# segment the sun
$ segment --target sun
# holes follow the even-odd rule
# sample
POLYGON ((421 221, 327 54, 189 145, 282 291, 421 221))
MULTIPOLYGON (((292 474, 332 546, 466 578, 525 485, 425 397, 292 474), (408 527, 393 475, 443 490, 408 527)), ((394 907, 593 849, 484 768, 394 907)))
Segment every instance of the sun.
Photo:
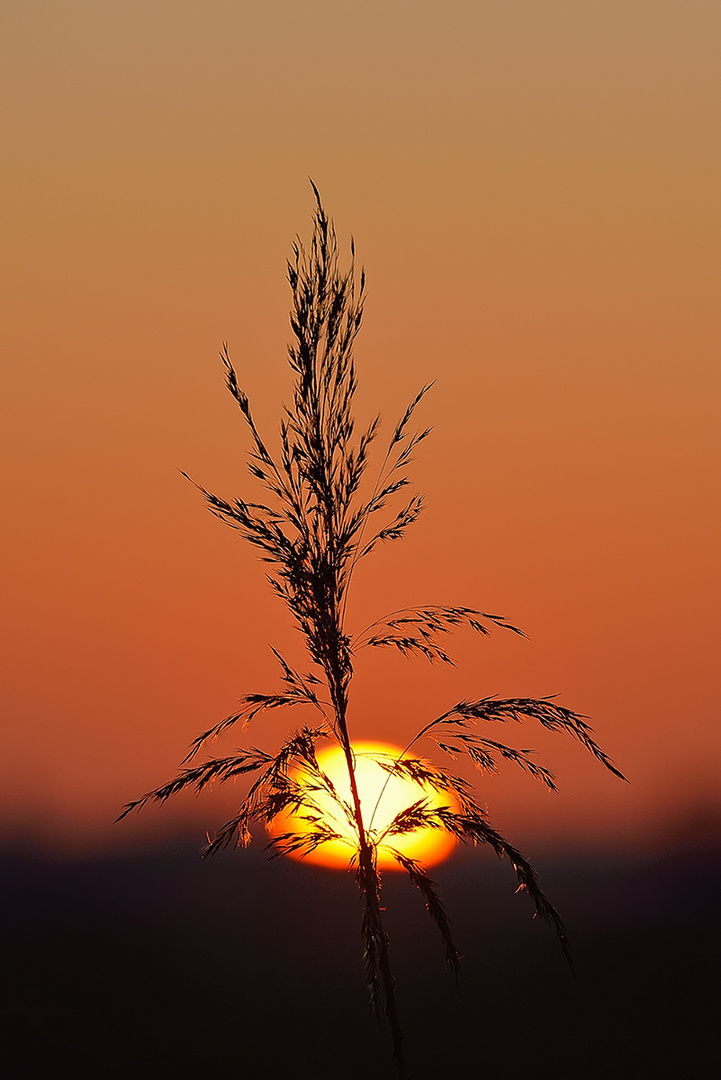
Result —
MULTIPOLYGON (((390 774, 377 763, 377 756, 392 761, 402 756, 403 750, 391 744, 371 741, 353 743, 356 766, 356 777, 365 823, 371 834, 377 834, 402 810, 425 798, 432 807, 444 806, 457 810, 457 803, 450 793, 436 791, 428 786, 422 786, 400 775, 390 774)), ((305 856, 290 855, 324 867, 347 869, 355 848, 355 840, 352 828, 330 795, 314 790, 312 796, 325 821, 335 832, 348 837, 349 843, 339 840, 327 841, 305 856)), ((456 840, 443 830, 423 828, 406 834, 394 836, 391 842, 399 852, 428 866, 446 859, 455 846, 456 840)), ((331 781, 340 796, 350 802, 351 792, 345 755, 340 745, 317 752, 318 766, 331 781)), ((297 812, 285 811, 277 815, 269 827, 272 836, 292 830, 299 833, 310 833, 314 827, 297 812)), ((378 867, 386 869, 401 869, 391 853, 378 845, 378 867)), ((305 774, 296 770, 293 777, 305 786, 305 774)))

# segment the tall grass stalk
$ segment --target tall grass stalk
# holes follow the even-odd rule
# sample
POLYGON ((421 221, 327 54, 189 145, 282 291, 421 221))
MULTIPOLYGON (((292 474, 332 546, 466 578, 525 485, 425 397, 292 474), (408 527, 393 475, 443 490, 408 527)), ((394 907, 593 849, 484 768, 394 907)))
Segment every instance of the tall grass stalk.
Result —
POLYGON ((499 858, 507 857, 539 916, 551 925, 569 962, 571 953, 563 921, 546 897, 530 862, 492 827, 468 780, 409 751, 422 739, 451 759, 465 755, 480 771, 497 772, 501 761, 511 762, 553 790, 555 779, 530 753, 481 735, 486 725, 536 722, 547 729, 568 733, 615 775, 624 778, 594 740, 586 718, 549 700, 487 697, 460 701, 424 725, 395 760, 382 753, 371 755, 386 773, 412 780, 419 794, 384 827, 375 826, 375 807, 367 820, 362 809, 348 718, 348 703, 355 655, 363 648, 383 648, 445 664, 454 663, 443 645, 448 634, 464 626, 485 637, 494 629, 523 633, 504 618, 467 607, 431 606, 395 611, 353 635, 345 627, 346 602, 356 566, 381 544, 401 539, 423 510, 423 496, 413 493, 394 513, 388 506, 409 484, 407 468, 429 429, 413 427, 416 409, 431 386, 422 386, 393 430, 370 494, 363 494, 371 447, 378 434, 378 417, 358 434, 353 413, 356 378, 353 349, 363 316, 366 275, 356 270, 354 245, 351 240, 349 268, 342 270, 335 231, 313 184, 316 203, 310 246, 295 241, 287 268, 292 297, 289 361, 294 377, 292 402, 282 412, 278 453, 272 454, 258 429, 225 345, 221 354, 228 386, 250 435, 249 470, 266 491, 265 501, 225 500, 197 485, 212 513, 253 545, 270 568, 266 580, 290 611, 308 647, 309 671, 298 670, 274 649, 281 671, 281 686, 273 693, 245 693, 237 710, 195 739, 177 777, 125 806, 122 816, 153 801, 163 802, 186 787, 195 790, 248 775, 254 777, 235 815, 210 838, 203 854, 250 843, 252 822, 268 826, 284 811, 303 815, 307 831, 277 831, 267 845, 273 854, 306 855, 333 839, 347 844, 363 906, 362 929, 366 975, 373 1008, 384 1012, 391 1034, 395 1069, 399 1080, 409 1080, 382 911, 378 851, 389 853, 417 888, 442 937, 447 962, 457 977, 460 958, 443 903, 423 864, 397 849, 397 838, 423 828, 444 830, 461 841, 490 846, 499 858), (260 713, 302 706, 312 711, 316 723, 301 725, 274 753, 253 747, 195 764, 198 753, 237 725, 244 729, 260 713), (344 798, 318 763, 315 746, 322 740, 341 746, 347 766, 351 800, 344 798), (354 838, 342 835, 317 800, 329 795, 354 838), (448 799, 434 807, 424 794, 430 788, 448 799))

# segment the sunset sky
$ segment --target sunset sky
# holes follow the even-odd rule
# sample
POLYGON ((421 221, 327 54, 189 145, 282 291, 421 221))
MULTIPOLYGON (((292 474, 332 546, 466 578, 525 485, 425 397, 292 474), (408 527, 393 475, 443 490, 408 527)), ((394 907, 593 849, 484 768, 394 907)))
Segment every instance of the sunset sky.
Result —
MULTIPOLYGON (((111 850, 168 836, 190 822, 200 838, 229 815, 238 794, 226 789, 111 824, 123 804, 171 777, 194 736, 232 711, 241 693, 276 689, 279 673, 268 642, 302 666, 302 641, 265 583, 263 566, 240 538, 213 518, 179 470, 220 495, 258 497, 244 464, 245 432, 224 383, 218 351, 225 340, 261 427, 274 438, 282 402, 290 397, 287 259, 295 235, 310 236, 314 178, 346 251, 352 234, 369 280, 366 316, 356 349, 359 420, 381 411, 385 435, 422 384, 437 379, 419 414, 434 429, 411 469, 428 509, 403 544, 385 547, 359 570, 347 617, 351 631, 400 606, 461 603, 505 616, 529 635, 459 636, 449 644, 459 666, 446 672, 389 655, 359 657, 350 720, 356 738, 406 743, 419 727, 463 697, 559 695, 558 702, 590 716, 599 742, 631 781, 624 786, 571 741, 530 726, 505 733, 557 773, 559 795, 508 769, 500 778, 475 777, 493 822, 519 846, 624 851, 702 841, 721 821, 719 423, 721 219, 721 6, 711 0, 445 0, 206 2, 9 0, 0 21, 2 120, 2 319, 4 507, 0 840, 67 852, 111 850)), ((275 715, 223 744, 274 747, 303 717, 275 715)))

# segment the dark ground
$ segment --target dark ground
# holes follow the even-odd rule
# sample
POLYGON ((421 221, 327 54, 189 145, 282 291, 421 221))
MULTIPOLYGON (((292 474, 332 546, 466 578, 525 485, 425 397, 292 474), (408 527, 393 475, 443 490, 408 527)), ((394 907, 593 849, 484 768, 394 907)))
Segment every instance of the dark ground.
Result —
MULTIPOLYGON (((239 853, 204 863, 181 844, 172 852, 73 863, 7 855, 0 859, 3 982, 8 991, 0 1073, 6 1080, 198 1080, 243 1077, 265 1080, 393 1080, 387 1033, 373 1020, 366 998, 360 960, 359 907, 351 877, 282 860, 263 865, 257 853, 239 853)), ((545 889, 566 920, 576 956, 577 976, 568 973, 551 929, 531 918, 531 901, 515 894, 511 867, 472 852, 435 870, 464 956, 464 979, 460 1000, 443 964, 440 940, 413 888, 397 874, 385 875, 388 928, 412 1080, 551 1078, 562 1080, 715 1079, 721 1076, 719 1045, 721 859, 709 854, 634 863, 629 860, 537 861, 545 889)))

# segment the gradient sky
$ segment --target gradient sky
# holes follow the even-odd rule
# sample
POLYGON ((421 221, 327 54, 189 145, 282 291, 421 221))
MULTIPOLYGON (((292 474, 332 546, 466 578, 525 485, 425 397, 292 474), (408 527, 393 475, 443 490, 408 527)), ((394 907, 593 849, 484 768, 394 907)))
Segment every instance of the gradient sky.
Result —
MULTIPOLYGON (((461 697, 561 695, 558 702, 590 715, 599 741, 632 782, 623 786, 573 744, 530 728, 513 733, 559 775, 559 796, 512 772, 479 786, 495 823, 517 843, 622 848, 676 842, 719 821, 719 368, 721 9, 713 0, 386 2, 42 2, 12 0, 1 16, 3 268, 2 318, 4 497, 2 839, 78 849, 134 843, 192 818, 212 830, 235 802, 232 790, 111 825, 120 805, 170 777, 192 737, 232 711, 240 693, 276 687, 271 641, 301 663, 301 645, 252 551, 209 515, 179 468, 222 496, 253 491, 243 465, 244 431, 223 385, 218 349, 225 339, 264 429, 273 431, 289 389, 286 260, 295 234, 309 235, 313 202, 308 176, 317 182, 344 246, 352 232, 369 281, 365 324, 357 343, 360 417, 381 409, 387 430, 422 383, 438 379, 420 418, 435 427, 413 469, 429 508, 408 539, 365 563, 349 608, 350 630, 407 603, 462 603, 505 615, 530 637, 457 638, 458 671, 443 672, 383 655, 359 662, 351 719, 356 737, 402 740, 461 697)), ((244 739, 271 748, 300 716, 259 723, 244 739)))

